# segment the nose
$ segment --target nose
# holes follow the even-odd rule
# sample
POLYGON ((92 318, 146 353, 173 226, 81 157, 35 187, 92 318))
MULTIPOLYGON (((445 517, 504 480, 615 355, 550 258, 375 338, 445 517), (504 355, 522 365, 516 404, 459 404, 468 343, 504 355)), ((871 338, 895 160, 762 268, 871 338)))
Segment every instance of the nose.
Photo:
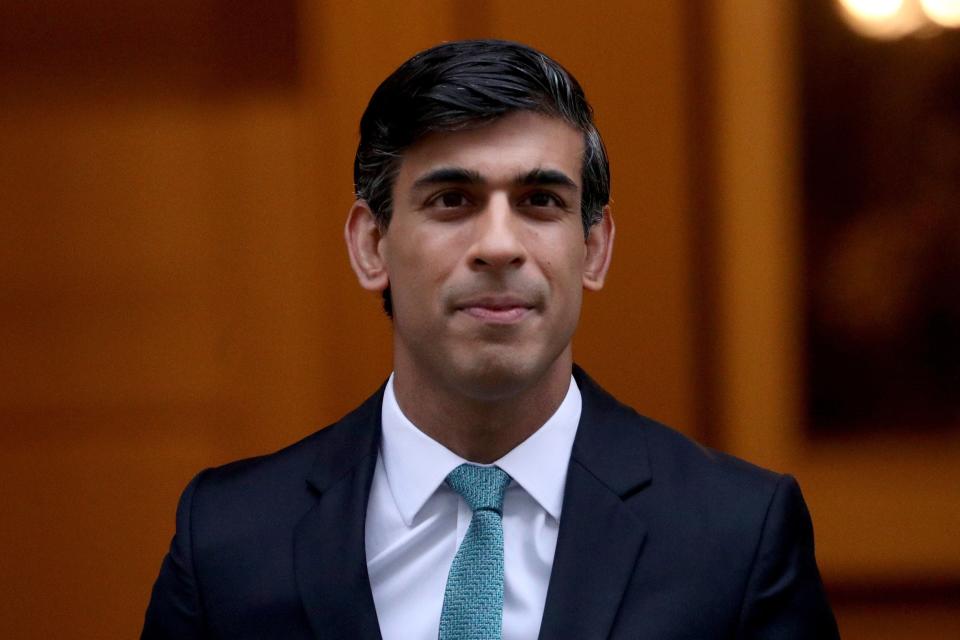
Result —
POLYGON ((526 252, 520 236, 519 221, 506 196, 502 194, 496 194, 477 218, 475 241, 471 248, 470 263, 477 270, 495 270, 520 267, 526 261, 526 252))

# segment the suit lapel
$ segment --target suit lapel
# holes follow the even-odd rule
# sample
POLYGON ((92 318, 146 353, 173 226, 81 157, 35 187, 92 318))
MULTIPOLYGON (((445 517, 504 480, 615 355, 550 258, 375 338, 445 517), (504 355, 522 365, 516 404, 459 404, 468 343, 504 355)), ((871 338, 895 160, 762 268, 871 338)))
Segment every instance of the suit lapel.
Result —
POLYGON ((569 468, 557 546, 539 638, 560 639, 604 638, 608 636, 643 545, 646 529, 638 516, 623 501, 643 488, 651 481, 644 431, 636 425, 633 410, 620 404, 601 389, 580 368, 575 368, 574 374, 583 397, 583 408, 569 468))
POLYGON ((317 505, 303 517, 294 532, 294 569, 303 604, 315 636, 322 639, 363 640, 381 640, 380 632, 366 566, 365 547, 365 521, 367 504, 379 447, 382 392, 383 388, 354 412, 323 432, 325 440, 307 481, 319 495, 317 505))
MULTIPOLYGON (((540 636, 553 640, 607 637, 643 546, 645 528, 639 517, 623 502, 651 482, 644 431, 637 427, 634 410, 619 404, 578 368, 573 372, 583 397, 583 409, 569 467, 559 534, 540 636)), ((324 430, 322 446, 307 481, 319 496, 316 506, 303 517, 294 533, 294 569, 303 604, 315 636, 327 640, 381 640, 365 557, 365 516, 380 440, 381 390, 340 422, 324 430)))

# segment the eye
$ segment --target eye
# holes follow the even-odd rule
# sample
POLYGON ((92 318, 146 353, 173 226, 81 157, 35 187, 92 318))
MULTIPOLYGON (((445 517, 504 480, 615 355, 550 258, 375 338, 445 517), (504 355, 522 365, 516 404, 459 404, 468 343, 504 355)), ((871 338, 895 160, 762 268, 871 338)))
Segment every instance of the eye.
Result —
POLYGON ((552 207, 565 208, 565 202, 554 193, 546 191, 536 191, 526 196, 521 203, 534 207, 552 207))
POLYGON ((462 192, 456 191, 446 191, 432 198, 428 204, 432 206, 443 208, 458 208, 463 207, 469 204, 467 197, 462 192))

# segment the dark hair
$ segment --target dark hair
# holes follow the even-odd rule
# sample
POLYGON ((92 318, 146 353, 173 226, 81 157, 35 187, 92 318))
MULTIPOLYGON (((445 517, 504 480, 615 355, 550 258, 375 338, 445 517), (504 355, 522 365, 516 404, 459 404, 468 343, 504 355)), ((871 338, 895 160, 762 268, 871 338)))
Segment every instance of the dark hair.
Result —
MULTIPOLYGON (((361 119, 360 138, 354 165, 355 196, 367 202, 382 228, 387 229, 391 218, 393 188, 403 151, 429 133, 460 130, 480 126, 514 111, 532 111, 560 118, 584 134, 584 154, 581 172, 582 191, 581 210, 584 233, 602 218, 604 206, 609 202, 610 176, 608 160, 602 140, 593 122, 592 110, 578 81, 557 62, 539 51, 518 43, 496 40, 466 40, 442 44, 415 55, 400 66, 375 91, 361 119)), ((384 293, 386 313, 391 314, 389 292, 384 293)))

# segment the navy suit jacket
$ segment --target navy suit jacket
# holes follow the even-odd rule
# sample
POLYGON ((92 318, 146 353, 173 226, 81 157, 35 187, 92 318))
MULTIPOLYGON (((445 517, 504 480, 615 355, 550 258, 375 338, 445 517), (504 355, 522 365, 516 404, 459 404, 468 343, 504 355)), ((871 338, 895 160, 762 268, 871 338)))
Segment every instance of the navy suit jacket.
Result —
MULTIPOLYGON (((579 369, 574 371, 583 399, 582 416, 571 455, 557 545, 540 635, 542 640, 643 639, 658 640, 703 639, 830 639, 839 637, 815 561, 811 521, 796 481, 702 447, 617 402, 579 369)), ((176 533, 153 590, 141 638, 187 640, 197 638, 380 639, 379 628, 365 563, 364 520, 380 439, 381 390, 342 420, 277 453, 203 471, 188 485, 178 505, 176 533)))

